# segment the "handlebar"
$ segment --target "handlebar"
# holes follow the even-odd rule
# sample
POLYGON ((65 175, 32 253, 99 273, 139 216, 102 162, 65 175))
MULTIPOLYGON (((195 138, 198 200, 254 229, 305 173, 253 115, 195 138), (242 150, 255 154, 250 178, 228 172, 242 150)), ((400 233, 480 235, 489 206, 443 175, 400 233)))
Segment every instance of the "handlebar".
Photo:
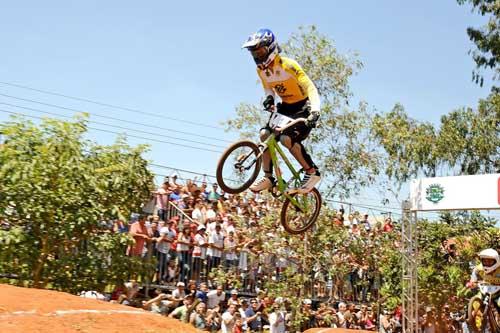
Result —
POLYGON ((301 122, 306 122, 307 119, 305 118, 298 118, 294 120, 290 122, 290 123, 283 127, 276 128, 273 130, 280 132, 282 132, 288 128, 289 128, 301 122))

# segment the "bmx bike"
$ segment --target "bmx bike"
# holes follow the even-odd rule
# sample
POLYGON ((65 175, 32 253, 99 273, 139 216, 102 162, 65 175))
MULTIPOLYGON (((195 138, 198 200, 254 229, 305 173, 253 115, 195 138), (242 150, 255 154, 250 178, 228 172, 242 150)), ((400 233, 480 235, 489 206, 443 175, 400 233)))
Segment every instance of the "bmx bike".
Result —
POLYGON ((484 283, 479 283, 479 288, 481 296, 477 295, 472 297, 469 302, 468 311, 468 319, 469 329, 474 333, 481 333, 500 332, 500 316, 495 308, 496 306, 493 301, 495 297, 500 291, 500 286, 492 285, 484 283))
POLYGON ((291 234, 300 234, 311 228, 317 219, 321 209, 322 199, 319 191, 315 188, 305 194, 292 190, 299 186, 303 169, 296 170, 276 140, 283 131, 305 121, 305 117, 295 119, 273 112, 270 117, 269 123, 272 133, 263 143, 257 144, 249 140, 237 141, 226 149, 219 160, 216 173, 217 181, 221 189, 230 194, 238 194, 248 189, 258 176, 262 163, 262 156, 266 149, 270 152, 272 167, 275 171, 276 181, 270 191, 275 198, 284 198, 280 215, 280 221, 285 230, 291 234), (278 160, 278 154, 285 163, 291 173, 291 177, 287 182, 283 177, 278 160))

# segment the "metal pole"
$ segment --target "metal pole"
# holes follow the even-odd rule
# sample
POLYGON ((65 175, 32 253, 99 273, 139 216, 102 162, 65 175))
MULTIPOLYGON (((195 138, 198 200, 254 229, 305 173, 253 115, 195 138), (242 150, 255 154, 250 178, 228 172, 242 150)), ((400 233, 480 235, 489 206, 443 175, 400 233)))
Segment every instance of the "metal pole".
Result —
POLYGON ((404 201, 402 205, 402 211, 403 215, 402 220, 401 238, 402 270, 402 302, 403 310, 402 325, 404 333, 418 333, 418 282, 417 271, 418 263, 417 240, 417 231, 416 227, 417 219, 417 213, 411 211, 411 205, 409 201, 404 201))

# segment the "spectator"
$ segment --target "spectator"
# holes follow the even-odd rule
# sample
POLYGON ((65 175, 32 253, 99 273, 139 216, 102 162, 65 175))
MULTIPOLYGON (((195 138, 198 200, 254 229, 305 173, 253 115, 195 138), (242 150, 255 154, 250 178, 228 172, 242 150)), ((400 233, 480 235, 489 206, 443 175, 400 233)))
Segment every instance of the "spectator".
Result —
POLYGON ((188 259, 189 255, 189 249, 191 244, 191 240, 189 230, 189 228, 185 227, 179 227, 179 233, 177 239, 177 245, 176 249, 179 267, 180 271, 180 275, 179 279, 182 281, 185 281, 190 268, 188 259))
POLYGON ((206 257, 208 242, 207 238, 205 234, 205 226, 201 225, 197 227, 197 233, 194 237, 193 242, 193 251, 192 255, 193 259, 193 265, 192 278, 197 281, 201 280, 200 279, 200 275, 203 269, 203 263, 206 259, 206 257))
POLYGON ((216 289, 216 290, 209 291, 207 295, 208 301, 207 303, 208 309, 213 309, 218 306, 219 306, 221 302, 224 302, 226 296, 223 290, 222 286, 218 285, 216 289))
POLYGON ((225 239, 224 242, 224 247, 223 245, 225 256, 225 261, 224 265, 226 269, 227 270, 228 270, 238 265, 238 258, 236 252, 237 245, 238 245, 234 237, 234 232, 230 231, 228 235, 225 239))
POLYGON ((423 333, 436 333, 437 331, 437 322, 434 310, 430 307, 427 307, 424 315, 423 316, 423 321, 422 325, 423 333))
POLYGON ((250 329, 251 332, 260 332, 263 328, 261 316, 261 312, 259 311, 258 310, 259 304, 257 300, 253 298, 250 302, 250 305, 245 312, 247 325, 250 329))
POLYGON ((384 310, 380 316, 380 321, 379 332, 382 333, 390 333, 391 331, 390 319, 389 312, 386 310, 384 310))
POLYGON ((280 310, 280 306, 277 302, 272 305, 272 311, 269 315, 270 333, 285 333, 286 330, 285 325, 285 314, 284 312, 280 310))
POLYGON ((236 305, 234 304, 229 304, 228 308, 227 308, 226 312, 224 312, 222 316, 221 331, 223 333, 232 333, 233 328, 235 324, 235 320, 234 316, 236 311, 236 305))
POLYGON ((178 307, 173 311, 167 316, 171 318, 175 318, 179 319, 184 322, 187 322, 188 316, 188 311, 191 306, 193 303, 193 297, 190 295, 188 295, 183 298, 183 305, 179 307, 178 307))
POLYGON ((173 242, 176 237, 176 233, 172 226, 174 221, 170 220, 167 226, 162 227, 159 231, 159 236, 156 240, 156 248, 158 255, 158 273, 157 280, 162 282, 167 280, 167 268, 169 260, 169 255, 171 247, 173 242))
POLYGON ((173 189, 172 192, 169 197, 169 200, 177 204, 181 199, 180 189, 177 187, 173 189))
POLYGON ((346 320, 347 307, 345 303, 341 302, 338 305, 338 309, 337 313, 338 321, 337 327, 340 328, 347 328, 347 318, 346 320))
POLYGON ((194 208, 191 214, 192 219, 200 225, 204 225, 205 223, 205 219, 206 211, 203 204, 201 199, 196 199, 195 203, 194 208))
POLYGON ((224 248, 223 241, 223 236, 221 232, 221 227, 219 223, 215 227, 215 231, 210 233, 208 238, 208 242, 209 246, 208 245, 207 255, 209 258, 209 270, 216 267, 220 266, 222 252, 224 248))
POLYGON ((219 199, 221 195, 218 192, 218 185, 215 183, 213 183, 212 185, 212 189, 209 193, 208 196, 208 201, 214 203, 216 203, 219 199))
POLYGON ((146 215, 140 215, 137 222, 133 223, 130 228, 129 234, 134 238, 134 244, 130 246, 127 250, 128 255, 133 256, 142 256, 144 248, 145 243, 150 240, 147 228, 145 224, 146 220, 146 215))
POLYGON ((367 214, 365 214, 362 221, 361 220, 361 224, 365 231, 368 233, 371 231, 371 226, 368 220, 369 215, 367 214))
POLYGON ((125 233, 129 232, 129 227, 127 223, 120 219, 118 219, 114 221, 113 226, 113 232, 118 233, 125 233))
POLYGON ((199 330, 204 330, 208 328, 207 324, 206 315, 206 304, 202 302, 200 302, 196 307, 194 312, 190 315, 189 323, 199 330))
POLYGON ((229 304, 233 304, 237 306, 241 305, 238 299, 238 291, 235 289, 234 288, 231 292, 231 295, 227 302, 229 306, 229 304))
POLYGON ((185 283, 183 282, 178 282, 176 285, 177 288, 176 289, 172 291, 172 295, 176 300, 181 301, 186 296, 185 289, 185 283))
POLYGON ((164 182, 160 188, 155 192, 154 192, 156 196, 156 205, 157 213, 160 219, 161 220, 165 221, 167 216, 168 206, 168 202, 171 191, 169 190, 169 186, 168 182, 164 182))
POLYGON ((167 304, 162 301, 169 299, 168 295, 161 293, 159 293, 156 297, 148 301, 143 303, 143 308, 150 311, 154 313, 165 315, 168 313, 168 308, 167 304))
POLYGON ((392 232, 394 228, 393 224, 392 223, 392 219, 389 217, 384 220, 383 231, 384 232, 392 232))
POLYGON ((208 295, 207 297, 208 291, 208 287, 206 283, 201 283, 199 286, 199 288, 194 296, 199 299, 204 303, 207 304, 208 302, 208 295))

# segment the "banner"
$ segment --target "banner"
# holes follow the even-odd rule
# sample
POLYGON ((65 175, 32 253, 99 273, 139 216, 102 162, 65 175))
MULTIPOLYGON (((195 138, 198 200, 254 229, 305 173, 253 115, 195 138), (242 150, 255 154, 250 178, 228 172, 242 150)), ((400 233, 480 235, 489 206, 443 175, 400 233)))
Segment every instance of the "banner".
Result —
POLYGON ((411 181, 410 188, 410 202, 412 211, 464 210, 475 210, 500 209, 500 174, 486 174, 480 175, 446 177, 424 178, 411 181))

